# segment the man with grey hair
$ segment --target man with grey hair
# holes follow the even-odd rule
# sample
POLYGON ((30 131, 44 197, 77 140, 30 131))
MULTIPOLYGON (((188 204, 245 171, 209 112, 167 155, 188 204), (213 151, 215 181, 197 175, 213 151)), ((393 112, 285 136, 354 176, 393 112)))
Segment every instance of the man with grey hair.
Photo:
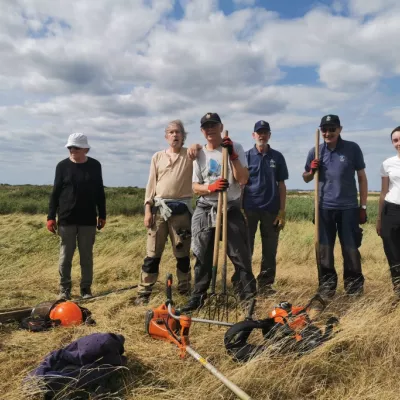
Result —
MULTIPOLYGON (((272 288, 276 274, 276 257, 280 230, 285 227, 286 187, 285 182, 288 178, 288 170, 284 156, 278 151, 270 147, 269 142, 271 135, 270 125, 267 121, 261 120, 255 123, 252 135, 255 142, 255 146, 246 152, 246 157, 249 170, 249 180, 244 188, 243 199, 243 208, 246 215, 248 227, 251 253, 253 254, 256 233, 260 224, 262 255, 260 272, 257 278, 258 286, 258 293, 268 296, 275 294, 275 289, 272 288)), ((240 284, 240 280, 236 279, 237 283, 240 284)))
POLYGON ((81 270, 80 292, 84 299, 92 297, 91 287, 93 278, 93 248, 96 232, 96 225, 99 230, 103 228, 106 222, 106 204, 101 165, 97 160, 87 156, 90 147, 86 136, 81 133, 74 133, 69 136, 66 146, 69 151, 69 157, 59 162, 56 168, 54 184, 49 204, 49 211, 47 219, 47 229, 55 235, 58 227, 58 233, 61 239, 59 268, 60 280, 60 291, 59 298, 67 300, 71 299, 71 272, 73 256, 77 245, 79 250, 81 270), (56 220, 56 214, 58 214, 58 226, 56 220))
POLYGON ((147 244, 147 253, 142 268, 138 290, 138 296, 134 303, 138 305, 147 304, 159 274, 159 266, 168 236, 170 237, 173 252, 177 262, 178 292, 182 294, 190 293, 191 285, 190 250, 192 203, 192 182, 193 160, 196 155, 196 144, 189 149, 183 147, 187 134, 181 120, 172 120, 165 129, 165 138, 168 144, 168 148, 154 154, 151 161, 149 178, 146 188, 144 225, 148 229, 147 244))

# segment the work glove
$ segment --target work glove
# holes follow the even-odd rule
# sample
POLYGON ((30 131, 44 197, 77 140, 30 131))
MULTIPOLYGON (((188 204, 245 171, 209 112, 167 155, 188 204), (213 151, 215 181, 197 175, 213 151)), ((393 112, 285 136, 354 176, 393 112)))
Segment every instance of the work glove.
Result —
POLYGON ((273 224, 278 231, 284 229, 284 228, 286 221, 286 212, 283 210, 279 210, 278 214, 273 223, 273 224))
POLYGON ((208 189, 211 193, 218 192, 226 191, 228 189, 229 185, 229 183, 227 179, 219 178, 213 183, 208 186, 208 189))
POLYGON ((228 137, 227 136, 223 138, 221 146, 227 148, 229 155, 230 160, 232 161, 237 160, 239 156, 238 155, 235 151, 234 149, 232 140, 228 137))
POLYGON ((311 163, 310 167, 313 173, 315 173, 319 168, 320 164, 320 160, 319 159, 315 159, 311 161, 311 163))
POLYGON ((47 223, 47 228, 50 232, 55 234, 56 233, 57 225, 56 220, 48 220, 47 223))
POLYGON ((101 218, 98 218, 97 225, 97 229, 100 230, 103 228, 104 228, 105 224, 106 224, 106 220, 101 218))
POLYGON ((359 212, 359 224, 361 224, 361 225, 366 223, 368 218, 367 217, 367 213, 366 209, 364 209, 360 207, 359 212))

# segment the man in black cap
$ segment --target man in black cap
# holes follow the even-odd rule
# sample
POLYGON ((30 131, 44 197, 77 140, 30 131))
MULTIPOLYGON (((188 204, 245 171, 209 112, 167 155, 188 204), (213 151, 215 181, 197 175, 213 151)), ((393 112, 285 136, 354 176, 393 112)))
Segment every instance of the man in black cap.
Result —
POLYGON ((279 231, 285 227, 286 186, 284 181, 288 179, 288 171, 284 157, 281 153, 271 148, 268 143, 271 136, 270 124, 262 120, 256 123, 252 135, 256 143, 253 148, 246 152, 246 156, 250 177, 244 189, 243 203, 248 225, 250 244, 252 255, 254 250, 254 242, 259 222, 261 235, 262 249, 261 269, 257 278, 258 286, 258 292, 268 296, 276 293, 271 284, 274 283, 276 272, 276 257, 279 235, 279 231))
POLYGON ((218 114, 209 112, 201 118, 201 130, 208 142, 199 153, 193 165, 193 190, 199 197, 192 219, 191 229, 192 233, 192 240, 191 247, 196 260, 194 269, 195 273, 194 289, 190 301, 180 310, 184 312, 192 311, 203 306, 211 279, 215 228, 215 217, 217 206, 218 192, 227 191, 228 203, 228 214, 227 227, 228 246, 227 253, 234 266, 242 285, 240 295, 241 299, 245 301, 253 297, 256 293, 256 286, 251 267, 251 258, 245 221, 240 209, 241 185, 246 184, 249 176, 246 159, 242 146, 237 143, 233 143, 229 137, 222 138, 223 125, 218 114), (228 171, 228 179, 223 179, 221 175, 222 169, 222 147, 227 147, 229 156, 228 171))
POLYGON ((319 229, 320 257, 318 261, 319 293, 332 298, 337 289, 337 276, 334 264, 334 246, 337 232, 341 245, 343 258, 344 278, 344 287, 347 294, 352 295, 359 295, 363 293, 364 278, 362 273, 360 253, 358 249, 361 245, 362 231, 358 224, 364 224, 367 220, 366 206, 367 202, 368 186, 363 155, 358 144, 341 139, 342 127, 338 116, 330 114, 323 117, 320 126, 324 142, 319 149, 319 159, 315 159, 315 147, 310 150, 307 159, 303 176, 304 182, 310 182, 314 177, 315 171, 319 169, 319 197, 320 219, 319 229), (357 172, 360 195, 359 203, 355 178, 357 172))

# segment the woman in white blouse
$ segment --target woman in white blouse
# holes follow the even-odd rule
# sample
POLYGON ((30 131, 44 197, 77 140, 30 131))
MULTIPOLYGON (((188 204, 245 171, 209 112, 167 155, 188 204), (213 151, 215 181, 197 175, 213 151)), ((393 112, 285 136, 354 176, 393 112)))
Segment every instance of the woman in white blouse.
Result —
POLYGON ((397 153, 396 155, 387 159, 382 163, 381 170, 382 184, 379 202, 379 210, 378 219, 376 225, 377 234, 382 238, 385 252, 389 265, 395 294, 400 297, 400 125, 391 132, 391 141, 397 153))

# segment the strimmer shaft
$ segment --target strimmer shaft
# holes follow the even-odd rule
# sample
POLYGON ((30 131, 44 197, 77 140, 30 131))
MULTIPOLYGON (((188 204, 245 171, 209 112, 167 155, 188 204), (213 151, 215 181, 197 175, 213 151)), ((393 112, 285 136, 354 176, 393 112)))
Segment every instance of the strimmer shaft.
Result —
MULTIPOLYGON (((221 321, 213 320, 198 318, 191 318, 190 317, 191 321, 196 322, 210 324, 224 326, 230 327, 234 325, 235 324, 227 322, 221 321)), ((172 307, 170 303, 168 306, 168 312, 171 317, 177 320, 180 320, 180 316, 176 315, 172 313, 172 307)))
POLYGON ((247 394, 241 389, 227 378, 220 372, 211 364, 198 353, 189 346, 186 346, 186 350, 192 357, 198 361, 217 378, 228 388, 241 400, 251 400, 251 397, 247 394))

